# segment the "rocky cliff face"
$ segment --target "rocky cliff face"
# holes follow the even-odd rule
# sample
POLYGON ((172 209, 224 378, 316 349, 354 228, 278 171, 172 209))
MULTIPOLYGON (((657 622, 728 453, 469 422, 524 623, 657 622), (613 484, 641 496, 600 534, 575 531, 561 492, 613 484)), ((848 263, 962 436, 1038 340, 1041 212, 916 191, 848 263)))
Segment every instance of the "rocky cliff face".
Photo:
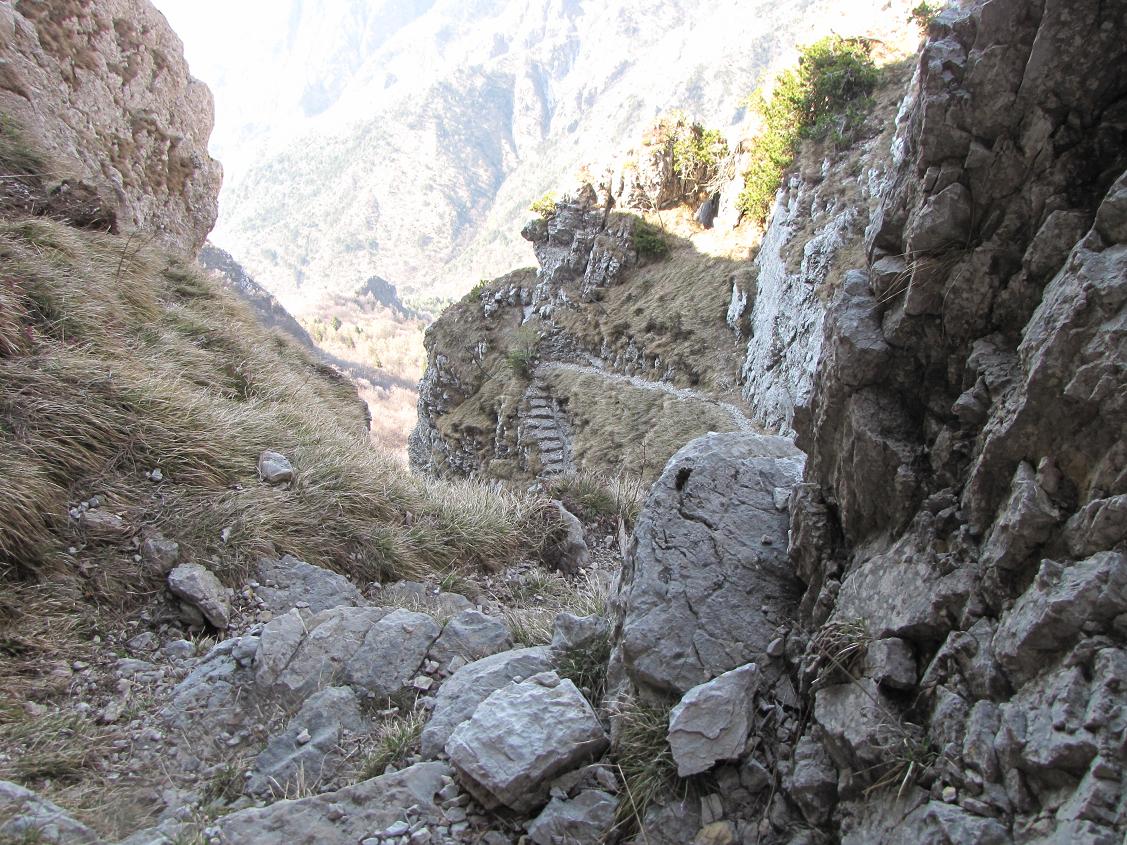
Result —
MULTIPOLYGON (((760 673, 750 737, 733 764, 715 770, 729 834, 764 842, 1118 842, 1127 826, 1122 773, 1127 675, 1127 546, 1124 376, 1127 357, 1127 212, 1126 81, 1111 69, 1123 61, 1127 5, 988 0, 943 13, 933 25, 900 114, 887 165, 872 181, 873 211, 863 212, 865 256, 841 279, 822 321, 821 334, 795 356, 815 361, 812 373, 783 357, 798 379, 748 374, 753 406, 763 390, 768 422, 787 428, 788 411, 775 388, 794 401, 792 423, 806 459, 801 483, 781 482, 762 469, 724 505, 707 503, 711 474, 767 462, 778 477, 790 460, 759 445, 691 444, 671 461, 647 502, 621 584, 615 667, 621 690, 660 701, 689 700, 691 685, 752 662, 760 673), (789 564, 776 566, 773 508, 790 508, 789 564), (687 634, 656 657, 641 635, 654 626, 687 634), (724 542, 734 510, 761 544, 724 542), (719 550, 722 579, 704 582, 695 575, 719 550), (758 614, 764 619, 744 635, 724 639, 758 614), (692 664, 706 669, 678 677, 669 667, 692 664)), ((692 831, 702 823, 692 806, 670 804, 650 817, 649 843, 681 841, 662 832, 683 823, 692 831)), ((768 271, 761 257, 758 297, 787 298, 791 279, 768 271), (783 291, 764 291, 771 278, 784 280, 783 291)), ((812 256, 840 224, 832 214, 805 241, 812 256)))
POLYGON ((120 233, 135 233, 194 256, 216 220, 221 168, 207 153, 207 141, 213 123, 210 91, 190 77, 180 43, 161 14, 143 0, 112 0, 103 3, 41 2, 0 2, 0 113, 17 124, 28 145, 43 152, 42 175, 53 191, 84 197, 90 221, 120 233))

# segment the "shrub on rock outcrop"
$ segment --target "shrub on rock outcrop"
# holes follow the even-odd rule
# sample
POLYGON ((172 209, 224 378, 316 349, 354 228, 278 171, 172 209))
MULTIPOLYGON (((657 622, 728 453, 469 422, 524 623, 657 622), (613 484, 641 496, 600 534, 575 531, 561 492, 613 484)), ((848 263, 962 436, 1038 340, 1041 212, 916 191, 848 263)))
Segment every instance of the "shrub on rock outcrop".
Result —
POLYGON ((824 138, 832 132, 840 139, 858 124, 864 113, 864 101, 877 85, 878 72, 869 55, 869 45, 863 40, 833 36, 818 41, 801 51, 797 68, 785 71, 777 77, 769 98, 759 90, 749 100, 750 105, 761 114, 764 129, 753 145, 751 162, 745 174, 745 186, 738 201, 740 209, 755 222, 760 223, 766 218, 783 175, 793 161, 801 139, 824 138))

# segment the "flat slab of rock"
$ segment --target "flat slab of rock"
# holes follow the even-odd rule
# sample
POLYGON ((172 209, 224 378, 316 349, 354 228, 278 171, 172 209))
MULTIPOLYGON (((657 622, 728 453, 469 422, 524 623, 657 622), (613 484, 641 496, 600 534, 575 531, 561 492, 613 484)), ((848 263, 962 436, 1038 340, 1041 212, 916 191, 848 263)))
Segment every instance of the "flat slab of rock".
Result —
POLYGON ((430 616, 401 609, 338 607, 304 620, 296 609, 274 619, 264 627, 255 661, 256 682, 259 687, 292 699, 302 699, 319 688, 343 683, 364 689, 380 697, 392 695, 416 676, 428 650, 439 634, 439 626, 430 616))
POLYGON ((284 843, 288 845, 352 845, 381 832, 407 817, 409 809, 413 818, 428 824, 437 824, 443 819, 434 798, 449 780, 451 770, 444 763, 429 762, 418 764, 394 773, 368 780, 344 789, 297 800, 282 800, 265 807, 241 810, 222 817, 215 822, 224 843, 284 843))
POLYGON ((321 567, 300 560, 290 555, 284 555, 281 559, 261 558, 258 563, 257 573, 260 584, 255 593, 264 601, 266 607, 276 615, 285 613, 301 604, 303 610, 314 614, 340 606, 363 606, 367 603, 357 588, 344 576, 321 567))
POLYGON ((228 590, 210 570, 200 564, 186 563, 174 567, 169 574, 167 581, 170 591, 179 598, 198 609, 210 624, 219 629, 226 629, 230 622, 230 600, 228 590))
POLYGON ((360 701, 354 691, 347 687, 330 687, 317 692, 308 698, 282 734, 272 738, 257 758, 251 776, 247 781, 246 790, 251 795, 286 795, 298 784, 311 789, 334 775, 339 767, 342 758, 337 752, 344 732, 359 732, 365 724, 360 712, 360 701))
POLYGON ((759 681, 759 670, 755 664, 747 664, 689 690, 670 713, 668 738, 679 776, 685 777, 707 771, 720 761, 735 759, 743 755, 749 732, 753 696, 759 681))
POLYGON ((662 695, 681 694, 713 677, 750 662, 763 663, 768 644, 775 639, 778 626, 792 624, 801 588, 787 554, 789 518, 787 501, 790 489, 801 479, 805 456, 784 437, 736 433, 710 434, 692 441, 673 456, 649 495, 635 530, 636 548, 624 566, 621 589, 626 604, 621 641, 625 667, 637 687, 662 695))
POLYGON ((274 451, 266 450, 260 454, 258 462, 258 471, 261 478, 269 484, 278 484, 290 481, 294 476, 294 468, 288 459, 280 453, 274 451))
POLYGON ((471 718, 456 728, 446 744, 451 763, 468 790, 488 809, 503 805, 519 812, 528 812, 547 802, 549 782, 558 775, 597 757, 608 745, 608 738, 590 705, 570 680, 562 680, 552 671, 518 684, 511 684, 495 692, 479 705, 471 718))
POLYGON ((460 612, 448 621, 430 651, 430 657, 443 665, 448 664, 451 658, 457 656, 471 662, 512 648, 510 631, 503 621, 472 609, 468 609, 460 612))
POLYGON ((614 824, 618 801, 614 796, 599 790, 585 790, 574 798, 566 799, 554 798, 528 827, 529 838, 537 845, 558 845, 563 842, 569 845, 602 845, 614 824))
POLYGON ((481 703, 497 690, 512 683, 552 669, 553 663, 550 650, 546 647, 533 647, 499 653, 473 662, 459 669, 444 682, 437 695, 432 715, 421 735, 421 749, 424 757, 433 757, 442 752, 447 741, 457 726, 469 719, 481 703))
POLYGON ((63 809, 32 791, 9 781, 0 781, 0 841, 18 843, 51 843, 55 845, 101 845, 102 841, 95 832, 71 817, 63 809))

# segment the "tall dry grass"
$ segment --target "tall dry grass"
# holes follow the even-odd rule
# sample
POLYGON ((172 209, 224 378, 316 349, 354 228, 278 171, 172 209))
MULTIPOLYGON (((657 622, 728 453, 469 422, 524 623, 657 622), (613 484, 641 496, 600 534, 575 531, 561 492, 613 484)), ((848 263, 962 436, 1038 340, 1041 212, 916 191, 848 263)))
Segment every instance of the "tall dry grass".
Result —
MULTIPOLYGON (((287 552, 364 580, 383 580, 440 569, 497 567, 537 552, 556 527, 542 500, 467 483, 442 484, 414 479, 397 460, 372 449, 354 388, 281 335, 261 327, 241 304, 213 284, 196 266, 146 247, 142 240, 78 230, 44 218, 0 221, 0 587, 10 596, 22 589, 50 598, 53 583, 75 604, 123 606, 160 587, 160 576, 135 563, 128 543, 93 543, 68 516, 68 506, 95 493, 134 529, 154 528, 180 543, 183 558, 203 560, 230 582, 241 578, 262 552, 287 552), (296 466, 296 481, 285 489, 264 486, 256 476, 256 458, 263 449, 282 451, 296 466), (165 479, 156 485, 145 474, 159 467, 165 479)), ((23 616, 22 602, 0 601, 0 628, 17 629, 23 616)))

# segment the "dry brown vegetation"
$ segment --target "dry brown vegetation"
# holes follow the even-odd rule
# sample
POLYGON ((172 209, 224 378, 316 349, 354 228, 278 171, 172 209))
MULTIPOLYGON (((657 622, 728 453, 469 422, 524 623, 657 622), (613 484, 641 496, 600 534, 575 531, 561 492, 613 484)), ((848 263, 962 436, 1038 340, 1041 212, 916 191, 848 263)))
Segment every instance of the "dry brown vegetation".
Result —
POLYGON ((349 574, 360 582, 462 568, 495 568, 536 554, 555 526, 542 500, 464 483, 426 482, 412 477, 395 461, 371 448, 354 388, 282 335, 260 327, 248 311, 196 267, 125 239, 38 218, 0 222, 0 678, 5 686, 34 685, 43 659, 89 643, 95 611, 121 611, 161 588, 161 574, 133 561, 133 540, 141 530, 158 530, 181 544, 182 558, 202 560, 229 582, 238 581, 262 552, 287 552, 349 574), (102 510, 122 516, 131 537, 88 537, 67 508, 93 495, 102 497, 102 510), (256 478, 256 456, 267 447, 288 454, 298 473, 286 489, 266 487, 256 478), (157 467, 165 477, 157 484, 145 475, 157 467))

